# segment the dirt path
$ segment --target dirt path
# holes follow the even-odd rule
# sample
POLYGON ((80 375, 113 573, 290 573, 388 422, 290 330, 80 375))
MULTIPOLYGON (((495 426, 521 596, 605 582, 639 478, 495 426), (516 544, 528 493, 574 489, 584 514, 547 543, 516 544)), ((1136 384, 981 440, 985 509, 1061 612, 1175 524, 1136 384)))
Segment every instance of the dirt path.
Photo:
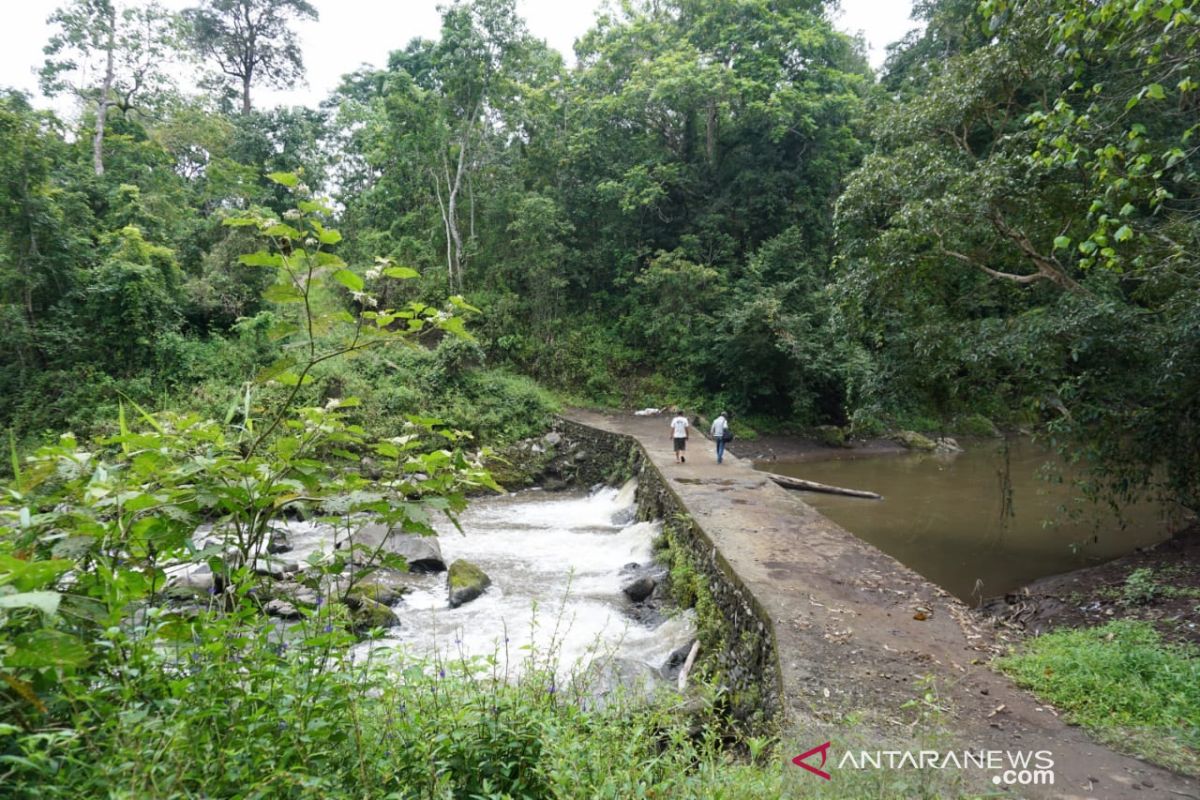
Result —
POLYGON ((1080 729, 1066 725, 1049 709, 985 666, 995 650, 995 637, 960 602, 892 558, 855 538, 802 502, 799 496, 773 484, 747 461, 727 455, 725 464, 717 466, 711 443, 693 433, 687 464, 674 464, 667 418, 570 411, 570 420, 636 438, 652 461, 771 617, 782 669, 785 701, 792 722, 808 731, 821 731, 821 723, 841 722, 848 713, 859 713, 879 735, 906 730, 914 715, 901 707, 919 693, 914 682, 932 676, 939 705, 948 709, 944 723, 957 738, 953 748, 1023 751, 1050 750, 1054 755, 1055 785, 1039 789, 1009 788, 996 796, 1118 799, 1200 797, 1200 783, 1115 752, 1090 740, 1080 729))

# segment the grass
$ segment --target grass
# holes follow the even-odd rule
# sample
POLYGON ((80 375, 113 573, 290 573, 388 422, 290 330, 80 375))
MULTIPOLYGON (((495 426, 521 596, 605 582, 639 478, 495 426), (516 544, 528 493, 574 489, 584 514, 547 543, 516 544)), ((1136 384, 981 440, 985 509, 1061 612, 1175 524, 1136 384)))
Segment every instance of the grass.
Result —
POLYGON ((272 627, 245 614, 235 618, 200 615, 182 630, 175 615, 152 614, 147 626, 111 632, 121 651, 85 680, 65 682, 60 698, 47 698, 57 722, 47 726, 0 724, 0 782, 13 800, 94 797, 131 798, 355 798, 599 798, 960 797, 960 777, 926 772, 846 770, 826 784, 789 763, 792 756, 810 747, 813 736, 835 737, 839 745, 853 741, 851 732, 836 728, 793 734, 782 743, 764 738, 730 741, 730 727, 682 709, 679 695, 667 694, 649 702, 611 695, 598 704, 584 684, 566 682, 539 660, 518 681, 504 682, 494 659, 425 661, 376 654, 356 659, 347 639, 316 621, 290 645, 281 644, 272 627), (184 633, 168 645, 162 637, 169 631, 184 633))
POLYGON ((1056 631, 1029 641, 1019 651, 999 659, 997 666, 1021 685, 1068 714, 1069 718, 1109 745, 1189 774, 1200 774, 1200 651, 1194 647, 1165 643, 1150 623, 1121 620, 1090 629, 1056 631))

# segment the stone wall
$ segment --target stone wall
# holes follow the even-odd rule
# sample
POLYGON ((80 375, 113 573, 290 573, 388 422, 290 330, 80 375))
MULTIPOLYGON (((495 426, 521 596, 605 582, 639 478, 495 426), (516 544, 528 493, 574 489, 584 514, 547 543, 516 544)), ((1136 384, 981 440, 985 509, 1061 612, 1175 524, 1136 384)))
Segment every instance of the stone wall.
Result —
POLYGON ((686 507, 634 438, 563 420, 555 427, 564 438, 559 447, 564 459, 574 450, 573 466, 575 481, 584 485, 622 480, 635 475, 638 479, 638 517, 643 520, 662 519, 672 546, 681 550, 691 569, 702 577, 701 590, 708 596, 697 599, 703 658, 716 677, 728 690, 729 709, 736 720, 753 730, 772 726, 782 710, 782 676, 770 618, 704 530, 693 521, 686 507))

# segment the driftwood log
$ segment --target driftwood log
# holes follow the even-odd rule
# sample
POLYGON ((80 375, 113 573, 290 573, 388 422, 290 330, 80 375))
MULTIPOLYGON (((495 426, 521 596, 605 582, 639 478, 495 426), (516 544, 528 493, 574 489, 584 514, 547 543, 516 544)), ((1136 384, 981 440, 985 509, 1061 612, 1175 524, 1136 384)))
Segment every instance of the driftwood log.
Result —
POLYGON ((769 474, 770 479, 784 488, 801 491, 807 491, 869 499, 882 499, 881 495, 873 492, 839 487, 802 479, 773 474, 769 474))

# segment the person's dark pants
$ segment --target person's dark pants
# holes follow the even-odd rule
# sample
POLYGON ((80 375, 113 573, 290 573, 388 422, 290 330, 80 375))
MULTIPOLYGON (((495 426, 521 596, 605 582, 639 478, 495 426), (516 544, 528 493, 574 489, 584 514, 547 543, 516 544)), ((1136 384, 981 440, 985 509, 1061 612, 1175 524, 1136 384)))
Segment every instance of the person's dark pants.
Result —
POLYGON ((717 463, 719 464, 723 462, 723 457, 725 450, 726 442, 723 436, 716 438, 716 443, 717 463))

